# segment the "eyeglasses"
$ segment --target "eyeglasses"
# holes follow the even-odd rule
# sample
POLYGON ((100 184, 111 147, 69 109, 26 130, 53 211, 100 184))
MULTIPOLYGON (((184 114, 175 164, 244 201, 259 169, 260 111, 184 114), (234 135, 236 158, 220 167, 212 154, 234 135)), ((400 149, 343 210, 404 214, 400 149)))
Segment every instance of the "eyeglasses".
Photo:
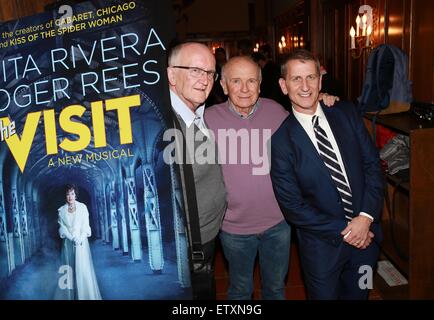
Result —
POLYGON ((218 74, 214 71, 208 71, 201 68, 196 67, 178 66, 172 66, 172 68, 177 68, 182 69, 189 70, 189 74, 194 78, 201 78, 205 74, 207 75, 207 79, 211 81, 212 80, 213 81, 217 80, 218 76, 218 74))

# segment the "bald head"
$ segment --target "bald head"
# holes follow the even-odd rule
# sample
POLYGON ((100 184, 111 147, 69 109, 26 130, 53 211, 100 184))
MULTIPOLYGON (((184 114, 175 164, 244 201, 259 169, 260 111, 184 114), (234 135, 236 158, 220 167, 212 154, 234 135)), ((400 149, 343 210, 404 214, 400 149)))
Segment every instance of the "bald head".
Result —
POLYGON ((234 108, 243 115, 248 116, 259 98, 261 78, 261 71, 259 65, 254 62, 249 56, 238 56, 230 59, 228 61, 222 68, 222 77, 221 84, 225 94, 229 96, 229 100, 234 108))
POLYGON ((172 48, 169 54, 168 61, 168 65, 170 66, 179 65, 185 55, 188 55, 192 53, 190 52, 199 52, 204 55, 207 56, 214 56, 209 48, 205 45, 200 43, 194 42, 185 42, 187 43, 182 43, 172 48))
POLYGON ((227 74, 235 65, 235 68, 243 65, 248 66, 257 70, 258 74, 258 79, 260 83, 262 79, 261 70, 260 66, 249 56, 236 56, 231 58, 230 58, 222 68, 222 78, 225 78, 225 73, 227 74))

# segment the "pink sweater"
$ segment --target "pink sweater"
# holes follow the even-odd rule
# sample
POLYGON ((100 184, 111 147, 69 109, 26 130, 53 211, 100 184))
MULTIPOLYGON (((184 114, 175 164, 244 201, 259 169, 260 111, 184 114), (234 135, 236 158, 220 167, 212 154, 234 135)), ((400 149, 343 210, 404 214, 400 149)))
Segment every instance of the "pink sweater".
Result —
MULTIPOLYGON (((271 99, 259 98, 258 107, 252 116, 246 119, 242 118, 231 109, 228 101, 205 110, 205 119, 208 126, 214 133, 219 150, 220 160, 228 196, 228 207, 223 221, 222 230, 234 234, 257 234, 263 232, 279 223, 284 219, 273 192, 271 180, 269 173, 268 156, 266 152, 267 141, 270 137, 279 127, 288 114, 284 108, 271 99), (233 129, 240 134, 244 134, 243 138, 249 143, 245 144, 241 143, 242 138, 238 138, 236 152, 237 159, 236 164, 230 157, 230 147, 234 144, 229 144, 228 139, 222 139, 222 135, 227 134, 217 129, 233 129), (253 170, 262 174, 253 174, 253 170), (259 157, 251 156, 256 153, 259 157), (255 149, 255 145, 261 147, 255 149), (268 133, 263 129, 268 129, 268 133), (252 138, 257 134, 257 138, 252 138)), ((234 139, 235 131, 228 134, 234 139)))

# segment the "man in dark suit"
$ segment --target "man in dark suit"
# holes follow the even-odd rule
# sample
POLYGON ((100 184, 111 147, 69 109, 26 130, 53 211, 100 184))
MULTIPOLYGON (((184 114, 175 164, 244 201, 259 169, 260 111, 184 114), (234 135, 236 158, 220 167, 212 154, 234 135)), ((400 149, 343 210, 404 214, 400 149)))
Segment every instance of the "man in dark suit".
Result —
POLYGON ((332 108, 326 108, 317 100, 321 87, 320 62, 307 50, 296 50, 290 54, 282 65, 282 77, 279 82, 283 93, 288 95, 292 103, 292 112, 272 137, 271 150, 271 174, 275 195, 287 220, 296 227, 299 243, 300 255, 309 299, 367 299, 368 289, 372 287, 372 274, 378 257, 381 238, 380 215, 382 209, 384 183, 378 153, 362 121, 353 104, 346 102, 339 102, 332 108))

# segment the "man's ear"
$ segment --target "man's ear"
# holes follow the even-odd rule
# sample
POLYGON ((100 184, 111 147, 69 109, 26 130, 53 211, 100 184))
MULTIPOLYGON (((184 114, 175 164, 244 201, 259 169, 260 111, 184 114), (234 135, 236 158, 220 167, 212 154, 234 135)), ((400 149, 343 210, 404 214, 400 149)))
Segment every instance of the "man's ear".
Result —
POLYGON ((175 70, 173 68, 169 67, 168 66, 167 71, 168 81, 171 86, 175 86, 176 84, 176 79, 175 70))
POLYGON ((282 91, 284 95, 288 95, 288 92, 286 87, 286 83, 285 79, 281 78, 279 78, 279 84, 282 91))
POLYGON ((228 91, 226 81, 223 79, 220 80, 220 85, 222 86, 224 94, 227 95, 228 95, 228 91))
POLYGON ((322 88, 322 76, 320 73, 319 82, 319 90, 318 91, 320 92, 322 88))

